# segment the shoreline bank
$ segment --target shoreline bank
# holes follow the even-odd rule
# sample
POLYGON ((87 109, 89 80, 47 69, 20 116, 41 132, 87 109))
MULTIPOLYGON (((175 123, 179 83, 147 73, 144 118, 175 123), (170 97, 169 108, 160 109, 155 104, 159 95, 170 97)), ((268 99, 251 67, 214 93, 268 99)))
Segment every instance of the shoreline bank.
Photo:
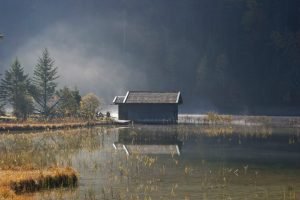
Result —
POLYGON ((8 170, 0 170, 0 174, 1 178, 0 183, 0 199, 23 199, 22 194, 30 193, 46 189, 58 188, 63 187, 76 187, 78 183, 78 179, 79 175, 73 168, 69 167, 52 167, 50 168, 41 170, 35 169, 30 170, 28 169, 12 170, 14 169, 8 170))
POLYGON ((249 126, 266 126, 283 127, 287 127, 300 128, 300 115, 299 117, 291 116, 265 116, 231 115, 227 115, 212 113, 208 113, 210 114, 179 114, 178 119, 178 124, 187 124, 210 125, 226 125, 249 126))
POLYGON ((24 122, 16 123, 18 122, 13 123, 9 123, 5 122, 0 123, 0 132, 20 131, 35 130, 48 130, 65 129, 80 128, 97 126, 106 125, 119 125, 113 121, 98 121, 88 122, 84 121, 82 122, 44 122, 46 123, 40 122, 24 122))

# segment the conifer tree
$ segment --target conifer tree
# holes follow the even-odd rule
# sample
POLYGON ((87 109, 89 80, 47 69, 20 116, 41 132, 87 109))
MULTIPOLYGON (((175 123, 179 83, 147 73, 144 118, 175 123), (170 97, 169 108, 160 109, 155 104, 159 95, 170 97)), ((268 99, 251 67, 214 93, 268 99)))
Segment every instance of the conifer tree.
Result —
POLYGON ((58 77, 57 67, 54 66, 54 60, 51 58, 47 49, 45 49, 42 54, 42 57, 39 58, 38 61, 37 65, 35 66, 33 78, 34 90, 34 94, 33 96, 35 101, 38 105, 37 111, 45 117, 49 117, 53 109, 57 103, 58 101, 54 100, 55 89, 56 89, 57 84, 55 81, 59 76, 58 77))
POLYGON ((30 92, 30 84, 31 86, 30 80, 27 74, 24 73, 24 70, 18 60, 19 59, 16 59, 11 66, 10 69, 6 70, 3 78, 1 81, 1 99, 6 103, 8 103, 12 105, 14 115, 19 119, 26 119, 29 113, 33 112, 33 104, 31 96, 29 90, 30 92))

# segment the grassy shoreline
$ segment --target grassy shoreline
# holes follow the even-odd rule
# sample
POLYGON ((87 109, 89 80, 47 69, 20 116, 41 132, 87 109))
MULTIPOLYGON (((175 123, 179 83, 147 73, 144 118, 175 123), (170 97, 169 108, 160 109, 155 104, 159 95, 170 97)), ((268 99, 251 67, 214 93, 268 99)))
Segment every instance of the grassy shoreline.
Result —
MULTIPOLYGON (((191 124, 214 125, 221 125, 230 126, 234 125, 239 126, 264 126, 285 127, 289 127, 300 128, 300 116, 296 117, 272 116, 253 116, 231 115, 222 115, 215 113, 209 113, 202 115, 198 115, 180 114, 178 118, 178 124, 191 124)), ((47 121, 37 121, 31 120, 20 122, 16 121, 6 122, 0 122, 0 133, 14 131, 46 130, 63 129, 81 128, 88 127, 110 125, 124 125, 126 124, 121 124, 115 121, 110 118, 103 118, 105 119, 98 120, 86 121, 78 119, 66 119, 47 121)))
POLYGON ((43 170, 33 169, 28 169, 12 170, 14 169, 6 170, 0 170, 0 199, 22 199, 22 194, 29 193, 45 189, 57 188, 62 187, 76 187, 78 183, 78 174, 73 168, 67 167, 52 167, 43 170))
POLYGON ((238 115, 229 115, 219 114, 211 112, 208 113, 200 115, 194 114, 179 114, 178 118, 179 124, 191 124, 214 125, 227 125, 248 126, 263 126, 284 127, 288 127, 299 128, 300 126, 300 116, 260 116, 238 115))
POLYGON ((89 127, 103 125, 117 125, 111 120, 103 120, 101 121, 65 121, 57 122, 59 121, 47 122, 26 121, 24 122, 0 122, 0 132, 18 131, 35 130, 42 130, 63 129, 67 129, 76 128, 89 127))

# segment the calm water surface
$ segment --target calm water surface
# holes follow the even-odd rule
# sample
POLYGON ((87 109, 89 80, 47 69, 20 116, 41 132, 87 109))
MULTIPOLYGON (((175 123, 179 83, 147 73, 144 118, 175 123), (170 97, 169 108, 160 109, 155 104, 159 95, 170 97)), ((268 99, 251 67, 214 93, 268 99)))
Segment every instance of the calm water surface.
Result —
POLYGON ((23 133, 5 134, 0 136, 0 151, 1 161, 0 166, 10 165, 32 165, 36 167, 45 167, 55 165, 73 166, 80 173, 79 186, 73 189, 60 189, 36 193, 32 196, 38 199, 300 199, 300 130, 296 129, 264 127, 210 127, 190 125, 179 125, 177 126, 138 126, 127 128, 104 127, 40 133, 23 133))

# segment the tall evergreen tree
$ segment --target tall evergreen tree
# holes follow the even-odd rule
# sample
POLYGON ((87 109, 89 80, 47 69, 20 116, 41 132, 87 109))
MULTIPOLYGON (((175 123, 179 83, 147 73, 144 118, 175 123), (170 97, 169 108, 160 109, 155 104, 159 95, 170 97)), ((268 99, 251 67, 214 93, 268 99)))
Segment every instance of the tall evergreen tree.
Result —
POLYGON ((7 103, 11 104, 13 108, 14 115, 18 118, 26 119, 27 117, 33 110, 32 98, 31 98, 29 90, 30 90, 30 79, 29 79, 27 74, 24 74, 24 71, 20 64, 18 60, 16 59, 11 66, 10 69, 5 72, 3 79, 1 79, 1 99, 5 101, 7 103))
POLYGON ((38 59, 38 64, 35 66, 33 79, 34 89, 34 99, 38 105, 37 111, 46 117, 50 115, 52 110, 57 102, 53 101, 53 98, 57 84, 55 81, 59 76, 57 74, 57 67, 54 66, 54 60, 51 58, 47 49, 45 49, 42 54, 42 55, 43 56, 38 59))

